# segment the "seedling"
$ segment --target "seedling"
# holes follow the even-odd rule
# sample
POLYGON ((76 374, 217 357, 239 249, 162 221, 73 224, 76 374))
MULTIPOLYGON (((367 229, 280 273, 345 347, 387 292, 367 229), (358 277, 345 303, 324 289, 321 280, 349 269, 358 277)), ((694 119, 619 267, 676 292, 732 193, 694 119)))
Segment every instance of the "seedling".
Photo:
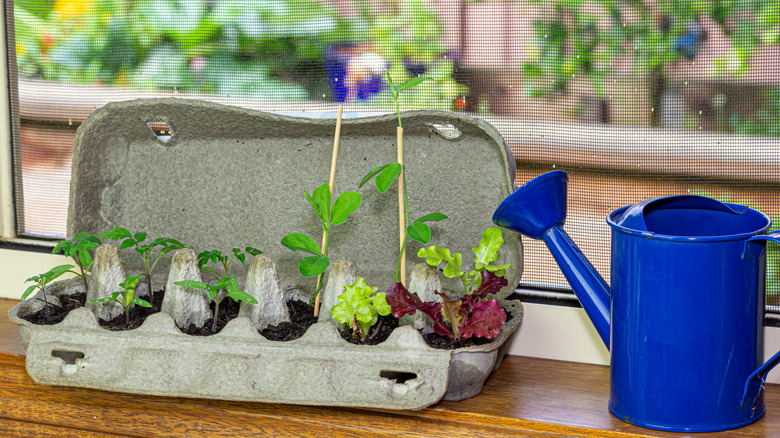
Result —
POLYGON ((482 233, 483 237, 478 247, 473 248, 475 255, 475 269, 467 273, 462 270, 462 257, 460 253, 451 254, 449 249, 432 246, 418 250, 418 257, 425 258, 428 265, 436 268, 442 263, 446 263, 442 272, 449 278, 460 277, 466 293, 462 298, 453 299, 442 293, 436 292, 442 299, 443 303, 425 303, 415 294, 410 292, 400 283, 394 284, 387 293, 387 299, 396 318, 413 314, 419 309, 433 320, 433 330, 437 333, 459 340, 475 336, 491 339, 499 334, 506 319, 506 312, 500 307, 495 299, 487 299, 487 295, 496 293, 509 283, 506 278, 506 269, 510 269, 512 265, 490 265, 498 259, 498 252, 503 242, 500 229, 492 227, 482 233))
POLYGON ((328 257, 329 245, 329 233, 332 226, 344 223, 349 215, 358 209, 363 197, 357 192, 347 191, 338 196, 332 204, 332 195, 327 184, 322 184, 313 191, 311 196, 305 190, 304 193, 316 216, 320 218, 324 234, 322 247, 311 237, 302 233, 291 233, 283 237, 281 241, 282 245, 293 251, 303 251, 313 255, 303 258, 299 263, 299 271, 303 276, 308 278, 319 277, 313 300, 318 296, 323 284, 321 275, 328 269, 331 261, 328 257))
POLYGON ((353 284, 345 286, 344 290, 338 297, 339 302, 331 308, 332 317, 342 323, 350 325, 353 330, 353 338, 359 337, 364 342, 368 331, 378 320, 379 315, 384 316, 390 314, 392 309, 385 299, 385 292, 376 294, 377 288, 366 286, 364 277, 358 277, 353 284))
POLYGON ((128 230, 122 227, 116 226, 111 230, 101 233, 99 237, 112 240, 123 240, 119 248, 122 249, 133 247, 142 259, 145 271, 142 275, 146 277, 147 281, 150 303, 154 304, 154 299, 152 287, 151 275, 156 265, 162 256, 172 251, 191 247, 171 238, 158 238, 151 242, 143 245, 141 243, 145 241, 147 237, 147 233, 141 232, 133 234, 128 230), (156 257, 152 257, 154 250, 159 247, 156 257))
POLYGON ((88 292, 87 272, 93 260, 89 251, 96 248, 103 243, 94 234, 85 232, 77 234, 70 240, 66 239, 58 242, 52 252, 52 254, 56 254, 63 252, 65 256, 73 258, 78 265, 79 271, 69 271, 81 277, 83 281, 85 292, 88 292))
MULTIPOLYGON (((448 218, 445 214, 436 212, 425 215, 410 223, 408 193, 406 188, 405 157, 401 144, 402 140, 399 134, 399 148, 400 162, 394 162, 373 168, 364 176, 359 185, 360 189, 375 176, 375 186, 380 193, 384 193, 401 174, 402 185, 399 189, 403 195, 403 201, 402 206, 405 219, 404 223, 409 225, 405 227, 397 262, 396 268, 394 272, 395 282, 404 282, 401 273, 407 239, 409 238, 426 245, 431 239, 431 231, 426 222, 437 222, 448 218)), ((399 100, 401 91, 418 85, 430 78, 415 77, 398 86, 394 85, 391 77, 388 71, 387 77, 390 87, 391 95, 396 105, 398 120, 398 127, 402 129, 399 100)))
POLYGON ((227 297, 232 298, 235 302, 244 301, 253 304, 257 304, 257 300, 250 295, 240 290, 235 275, 232 274, 221 278, 213 286, 198 281, 186 280, 175 282, 174 284, 185 287, 203 290, 208 292, 209 301, 215 301, 215 307, 211 332, 216 333, 218 315, 220 303, 227 297))
POLYGON ((198 254, 198 266, 201 271, 209 271, 215 274, 218 278, 222 278, 226 277, 230 274, 229 270, 231 265, 237 260, 243 264, 246 262, 246 256, 251 255, 253 256, 262 254, 262 251, 256 248, 247 246, 243 251, 237 247, 232 249, 232 256, 222 254, 222 252, 218 250, 204 251, 198 254), (206 265, 210 262, 216 266, 221 265, 223 272, 219 272, 214 268, 206 265))
POLYGON ((35 284, 28 287, 21 297, 23 301, 36 289, 43 291, 43 297, 46 319, 48 323, 50 320, 50 313, 48 300, 46 294, 46 286, 52 281, 76 266, 73 265, 61 265, 53 268, 45 273, 28 278, 25 282, 34 282, 35 284))
POLYGON ((113 292, 111 297, 102 298, 90 301, 90 303, 117 302, 122 306, 125 317, 125 321, 128 326, 130 322, 129 315, 129 310, 133 304, 139 305, 143 307, 151 308, 152 306, 148 301, 135 297, 135 290, 140 280, 141 274, 136 274, 134 275, 130 275, 125 278, 125 281, 119 284, 122 290, 113 292))

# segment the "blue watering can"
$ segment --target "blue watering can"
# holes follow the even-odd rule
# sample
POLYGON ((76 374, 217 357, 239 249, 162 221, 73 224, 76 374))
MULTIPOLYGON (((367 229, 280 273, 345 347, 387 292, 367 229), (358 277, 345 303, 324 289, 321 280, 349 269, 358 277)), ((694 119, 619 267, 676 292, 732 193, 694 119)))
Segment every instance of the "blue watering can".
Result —
POLYGON ((494 213, 493 220, 497 225, 545 242, 610 352, 611 391, 609 409, 616 417, 642 427, 679 432, 705 432, 732 429, 753 423, 764 415, 763 388, 765 376, 780 360, 780 352, 763 364, 763 328, 765 303, 766 241, 780 242, 780 231, 764 235, 772 223, 769 217, 757 210, 700 196, 686 195, 651 199, 612 211, 606 219, 611 228, 611 289, 564 230, 568 175, 562 171, 553 171, 532 179, 505 199, 494 213))

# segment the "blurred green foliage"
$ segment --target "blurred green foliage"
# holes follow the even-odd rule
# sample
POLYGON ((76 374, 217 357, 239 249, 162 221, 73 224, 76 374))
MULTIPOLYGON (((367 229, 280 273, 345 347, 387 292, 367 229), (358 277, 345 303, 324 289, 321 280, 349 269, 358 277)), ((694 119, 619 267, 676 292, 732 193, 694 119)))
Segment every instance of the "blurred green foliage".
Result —
MULTIPOLYGON (((330 95, 322 56, 329 45, 370 41, 375 50, 391 62, 393 71, 398 71, 403 59, 411 59, 430 68, 437 75, 440 92, 456 88, 452 77, 452 62, 439 62, 446 49, 441 42, 441 33, 435 13, 420 0, 385 0, 379 4, 356 0, 354 6, 359 16, 342 18, 330 2, 312 0, 19 0, 14 2, 17 65, 21 76, 68 83, 105 84, 151 89, 163 89, 277 100, 320 99, 330 95)), ((455 96, 453 91, 448 94, 450 103, 455 96)))
POLYGON ((572 78, 581 74, 590 80, 599 98, 605 98, 604 82, 620 62, 630 62, 635 73, 653 72, 663 78, 669 66, 684 57, 695 58, 697 38, 702 38, 700 23, 704 19, 712 20, 730 41, 731 47, 725 55, 715 60, 714 76, 740 74, 748 68, 752 56, 759 46, 777 44, 780 40, 780 1, 770 0, 532 0, 543 9, 540 19, 535 22, 535 38, 531 46, 531 61, 524 65, 527 93, 532 96, 539 96, 565 91, 572 78))
POLYGON ((729 119, 730 128, 736 133, 740 134, 772 136, 780 136, 780 87, 770 87, 763 92, 763 105, 753 113, 749 115, 743 115, 737 112, 730 114, 729 119))

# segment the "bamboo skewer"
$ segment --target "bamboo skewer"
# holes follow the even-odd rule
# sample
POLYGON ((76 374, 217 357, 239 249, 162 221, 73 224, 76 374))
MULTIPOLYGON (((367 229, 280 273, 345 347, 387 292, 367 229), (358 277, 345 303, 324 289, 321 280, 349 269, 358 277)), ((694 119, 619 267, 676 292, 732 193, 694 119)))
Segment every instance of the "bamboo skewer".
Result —
POLYGON ((397 129, 397 157, 398 163, 402 165, 402 169, 399 175, 398 184, 399 219, 400 243, 400 262, 399 279, 401 284, 405 286, 406 272, 406 252, 404 243, 406 235, 405 214, 405 182, 404 178, 405 170, 403 167, 404 163, 403 134, 403 128, 399 126, 397 129))
MULTIPOLYGON (((334 187, 335 175, 341 127, 343 106, 339 104, 338 110, 334 140, 330 172, 329 181, 329 190, 332 196, 334 187)), ((314 310, 314 316, 317 317, 319 312, 319 308, 321 291, 318 291, 315 299, 314 310)), ((323 231, 323 235, 321 249, 323 253, 327 247, 327 232, 323 231)), ((322 274, 320 274, 317 279, 317 285, 320 286, 322 279, 322 274)))

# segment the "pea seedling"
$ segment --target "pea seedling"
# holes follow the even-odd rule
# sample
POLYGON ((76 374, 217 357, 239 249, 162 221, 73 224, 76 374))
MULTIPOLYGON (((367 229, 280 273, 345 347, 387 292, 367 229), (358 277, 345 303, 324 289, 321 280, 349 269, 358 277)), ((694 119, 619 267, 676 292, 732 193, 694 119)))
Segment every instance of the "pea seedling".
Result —
POLYGON ((81 277, 83 281, 85 292, 88 292, 87 271, 91 265, 93 259, 89 251, 98 247, 102 242, 94 234, 85 232, 77 234, 71 239, 66 239, 57 243, 51 254, 56 254, 63 252, 65 256, 73 258, 78 265, 79 271, 69 271, 81 277))
POLYGON ((154 304, 154 298, 152 288, 151 275, 156 265, 162 256, 174 250, 192 247, 171 238, 158 238, 151 242, 143 245, 141 243, 147 239, 147 233, 141 232, 133 234, 128 230, 122 227, 116 226, 111 230, 101 233, 99 237, 112 240, 123 240, 119 248, 122 249, 133 247, 142 259, 145 271, 142 275, 146 277, 147 280, 150 303, 154 304), (156 247, 161 247, 153 259, 152 255, 156 247))
POLYGON ((126 324, 130 324, 129 311, 132 305, 135 304, 144 307, 151 308, 152 306, 148 301, 135 297, 135 290, 140 280, 141 274, 136 274, 134 275, 130 275, 125 278, 125 281, 119 284, 122 290, 113 292, 111 297, 102 298, 90 301, 90 303, 117 302, 122 306, 125 317, 126 324))
MULTIPOLYGON (((347 191, 338 196, 336 200, 331 204, 332 196, 327 183, 316 188, 311 195, 304 191, 305 196, 315 213, 321 220, 324 236, 322 249, 313 238, 302 233, 291 233, 283 237, 281 241, 282 245, 295 252, 302 251, 313 255, 303 258, 299 263, 299 272, 305 277, 310 278, 319 276, 327 270, 330 264, 328 256, 329 246, 329 233, 332 226, 344 223, 349 215, 358 209, 363 197, 357 192, 347 191)), ((323 285, 322 278, 320 276, 312 301, 317 297, 323 285)))
MULTIPOLYGON (((384 193, 400 175, 402 176, 404 201, 403 206, 403 213, 406 219, 404 223, 409 224, 405 229, 404 235, 398 257, 396 269, 394 273, 396 283, 403 280, 399 278, 407 237, 426 245, 431 239, 431 232, 426 222, 439 221, 447 219, 446 215, 436 212, 425 215, 410 223, 408 193, 406 188, 405 161, 405 154, 401 154, 401 163, 394 162, 373 168, 364 176, 359 185, 360 189, 375 176, 375 185, 379 193, 384 193)), ((418 85, 430 78, 415 77, 398 86, 394 85, 391 77, 388 71, 387 76, 390 87, 391 96, 395 102, 398 119, 398 127, 402 129, 399 100, 401 91, 418 85)))
POLYGON ((73 265, 61 265, 53 268, 45 273, 28 278, 25 282, 35 282, 35 284, 28 287, 21 297, 23 301, 36 289, 43 291, 43 298, 45 310, 46 320, 48 323, 50 320, 50 313, 48 300, 46 294, 46 286, 52 281, 76 266, 73 265))

